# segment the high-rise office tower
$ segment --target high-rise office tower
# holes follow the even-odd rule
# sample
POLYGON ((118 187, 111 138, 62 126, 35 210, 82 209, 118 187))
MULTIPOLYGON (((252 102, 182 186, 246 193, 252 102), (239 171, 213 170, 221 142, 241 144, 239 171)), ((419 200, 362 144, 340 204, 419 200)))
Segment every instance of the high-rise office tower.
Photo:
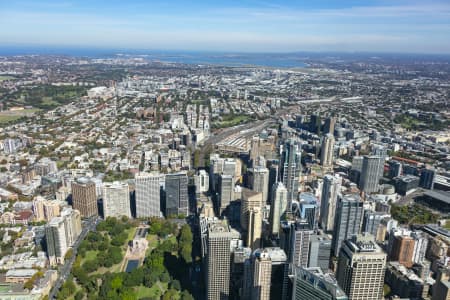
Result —
POLYGON ((219 300, 228 299, 229 295, 230 278, 231 246, 232 240, 240 238, 239 233, 231 228, 225 221, 216 221, 208 223, 207 235, 206 239, 207 247, 207 264, 206 275, 207 281, 206 298, 212 300, 219 300))
POLYGON ((253 264, 253 282, 251 294, 251 300, 269 300, 270 298, 271 275, 272 267, 272 263, 269 254, 263 250, 263 251, 255 253, 253 264))
POLYGON ((389 164, 389 176, 390 178, 394 178, 400 176, 402 172, 402 165, 400 162, 396 161, 390 161, 389 164))
POLYGON ((54 217, 45 227, 45 231, 47 250, 50 265, 63 264, 64 262, 64 257, 69 247, 73 245, 81 232, 81 217, 79 211, 68 208, 68 209, 63 210, 60 217, 54 217))
POLYGON ((279 235, 280 223, 280 219, 285 213, 287 209, 288 201, 288 192, 286 188, 283 183, 279 182, 274 185, 272 199, 271 204, 270 215, 269 219, 271 231, 271 234, 275 235, 279 235))
POLYGON ((329 270, 331 250, 331 238, 327 235, 314 234, 310 236, 310 245, 309 254, 308 267, 318 267, 324 272, 329 270))
POLYGON ((348 298, 343 291, 338 285, 332 273, 323 273, 321 269, 316 267, 307 268, 299 267, 294 267, 293 286, 293 300, 347 300, 348 298))
POLYGON ((261 247, 262 222, 262 209, 258 207, 254 207, 256 208, 251 208, 248 213, 248 219, 247 242, 247 247, 249 247, 252 249, 256 249, 260 247, 261 247))
POLYGON ((264 204, 268 201, 269 179, 269 171, 267 168, 258 166, 250 170, 251 176, 251 182, 250 180, 251 189, 257 192, 261 192, 262 194, 264 204))
POLYGON ((225 175, 223 174, 219 176, 219 193, 220 191, 218 198, 219 202, 218 206, 219 210, 219 214, 223 214, 222 213, 228 206, 233 199, 234 191, 233 193, 234 187, 234 177, 230 175, 225 175))
POLYGON ((335 127, 336 122, 336 118, 334 117, 330 117, 326 119, 325 118, 324 129, 324 134, 332 134, 333 136, 335 127))
POLYGON ((167 174, 165 179, 166 201, 166 216, 173 215, 183 215, 187 216, 189 213, 188 188, 188 177, 186 172, 181 172, 177 173, 167 174))
POLYGON ((47 253, 49 260, 50 265, 54 266, 59 263, 61 264, 64 263, 64 256, 68 249, 68 244, 66 238, 64 220, 62 217, 55 217, 46 225, 45 229, 45 233, 47 249, 47 253))
POLYGON ((288 255, 290 263, 294 264, 296 266, 308 267, 308 262, 310 247, 310 241, 311 237, 314 233, 307 222, 298 221, 291 224, 290 235, 290 247, 288 255))
POLYGON ((361 156, 354 156, 352 160, 352 166, 350 171, 349 178, 352 182, 359 184, 361 177, 362 168, 363 162, 363 157, 361 156))
POLYGON ((338 197, 338 205, 336 213, 334 229, 332 243, 332 253, 335 257, 338 256, 341 245, 344 240, 346 240, 359 233, 364 212, 363 209, 363 203, 360 198, 358 194, 347 194, 338 197))
POLYGON ((341 249, 338 261, 337 274, 337 280, 339 285, 351 300, 378 300, 383 298, 383 290, 386 260, 386 255, 375 242, 373 236, 369 235, 358 235, 349 240, 345 240, 341 249))
POLYGON ((250 276, 251 268, 251 261, 252 250, 247 247, 237 247, 233 249, 232 254, 230 292, 230 299, 249 299, 251 290, 251 282, 248 281, 248 286, 243 286, 247 283, 245 280, 245 276, 250 276), (244 293, 244 289, 249 292, 246 294, 244 293))
POLYGON ((290 210, 291 205, 292 201, 297 200, 298 191, 299 179, 301 172, 301 148, 297 141, 293 139, 288 139, 285 143, 282 148, 281 157, 281 175, 282 181, 288 192, 288 210, 290 210))
POLYGON ((270 247, 262 249, 258 249, 253 252, 252 258, 246 268, 244 279, 244 287, 242 297, 242 299, 288 299, 288 295, 290 296, 288 276, 289 272, 289 266, 285 252, 281 249, 277 247, 270 247))
POLYGON ((390 257, 392 261, 397 261, 408 268, 411 268, 413 264, 414 247, 415 241, 412 237, 408 236, 403 236, 395 236, 390 257))
POLYGON ((337 176, 326 175, 323 180, 323 184, 321 197, 320 212, 320 217, 319 222, 321 227, 324 231, 329 232, 333 231, 334 227, 334 223, 336 210, 337 206, 337 199, 341 189, 342 178, 337 176))
POLYGON ((420 231, 414 231, 411 233, 411 237, 415 240, 414 247, 413 262, 419 264, 424 262, 427 249, 428 249, 428 245, 429 241, 427 236, 424 232, 420 231))
POLYGON ((364 156, 363 161, 361 174, 359 186, 361 190, 367 193, 373 193, 379 191, 379 182, 383 175, 384 167, 384 157, 378 156, 364 156))
POLYGON ((310 229, 317 229, 317 213, 318 215, 317 206, 317 198, 313 195, 315 194, 307 193, 301 193, 300 195, 300 199, 299 208, 300 218, 306 221, 310 229))
POLYGON ((60 216, 61 213, 60 208, 60 204, 57 202, 59 201, 45 201, 44 204, 44 210, 45 218, 48 222, 49 221, 54 217, 60 216))
POLYGON ((94 216, 98 214, 97 204, 97 200, 96 187, 95 183, 91 181, 87 178, 79 178, 76 182, 71 183, 72 193, 72 198, 73 208, 79 210, 82 217, 89 217, 94 216))
POLYGON ((207 193, 209 189, 209 177, 208 173, 204 170, 199 170, 197 175, 195 175, 194 179, 195 181, 196 195, 199 196, 203 193, 207 193))
POLYGON ((377 241, 384 241, 384 233, 385 229, 382 225, 382 220, 386 218, 390 218, 390 215, 385 213, 386 212, 377 212, 370 210, 365 210, 364 213, 363 221, 362 225, 361 232, 369 233, 373 235, 377 241))
POLYGON ((420 179, 419 186, 426 189, 433 189, 434 185, 435 170, 431 169, 422 169, 420 173, 420 179))
POLYGON ((103 213, 105 218, 110 217, 115 217, 119 218, 123 216, 131 217, 130 198, 129 185, 125 182, 114 182, 112 183, 105 183, 103 186, 103 213))
POLYGON ((313 114, 311 115, 310 116, 310 121, 309 128, 310 132, 317 134, 320 134, 321 128, 321 120, 320 116, 313 114))
POLYGON ((68 244, 68 246, 72 246, 75 242, 80 234, 82 229, 81 224, 81 216, 79 211, 69 208, 64 208, 61 213, 61 216, 64 220, 65 226, 66 240, 68 244))
POLYGON ((32 208, 34 216, 34 220, 39 222, 45 220, 44 203, 46 200, 46 199, 40 196, 38 196, 32 200, 32 208))
POLYGON ((135 175, 135 188, 136 210, 136 217, 140 218, 143 217, 161 217, 161 204, 160 186, 161 174, 153 173, 146 173, 142 172, 135 175))
POLYGON ((279 165, 278 161, 273 160, 268 162, 269 166, 268 165, 269 173, 269 181, 268 196, 268 200, 271 204, 272 199, 273 189, 275 183, 278 182, 279 169, 279 165))
POLYGON ((321 165, 329 167, 333 165, 334 152, 334 148, 335 140, 333 135, 332 134, 328 134, 323 137, 322 141, 321 150, 321 165))
POLYGON ((433 287, 433 295, 431 299, 434 300, 446 300, 450 299, 450 271, 447 267, 446 269, 440 269, 438 273, 435 285, 433 287))
POLYGON ((222 158, 217 154, 211 154, 210 159, 210 172, 209 170, 210 187, 211 191, 216 192, 218 192, 218 187, 219 175, 223 173, 224 158, 222 158))
POLYGON ((259 248, 260 244, 262 229, 262 208, 263 204, 262 197, 262 193, 243 188, 242 191, 241 209, 240 216, 240 221, 241 227, 246 233, 247 239, 246 237, 247 246, 253 249, 259 248))

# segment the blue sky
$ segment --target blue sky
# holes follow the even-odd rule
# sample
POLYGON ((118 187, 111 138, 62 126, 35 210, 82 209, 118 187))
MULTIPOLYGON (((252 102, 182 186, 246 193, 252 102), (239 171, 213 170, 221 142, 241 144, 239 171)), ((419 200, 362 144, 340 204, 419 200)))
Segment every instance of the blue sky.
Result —
POLYGON ((189 50, 255 52, 334 51, 404 52, 413 53, 450 53, 450 0, 371 0, 359 1, 355 0, 243 1, 230 0, 194 1, 174 0, 170 1, 82 0, 78 1, 0 0, 0 46, 45 46, 169 50, 189 50))

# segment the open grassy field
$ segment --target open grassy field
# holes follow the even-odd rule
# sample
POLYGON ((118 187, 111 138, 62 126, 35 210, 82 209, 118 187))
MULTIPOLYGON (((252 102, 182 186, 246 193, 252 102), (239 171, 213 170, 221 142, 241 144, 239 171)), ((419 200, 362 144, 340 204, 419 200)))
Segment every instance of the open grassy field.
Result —
POLYGON ((138 299, 146 297, 153 297, 157 298, 161 297, 168 287, 168 284, 159 281, 156 283, 150 288, 144 286, 140 286, 136 288, 137 293, 137 297, 138 299), (164 291, 161 291, 161 287, 162 289, 164 291))
POLYGON ((0 112, 0 124, 3 124, 14 121, 22 117, 27 116, 27 117, 31 116, 36 112, 40 110, 38 109, 22 109, 24 110, 10 111, 6 111, 0 112))
POLYGON ((0 75, 0 81, 11 80, 16 78, 12 76, 10 76, 4 75, 0 75))

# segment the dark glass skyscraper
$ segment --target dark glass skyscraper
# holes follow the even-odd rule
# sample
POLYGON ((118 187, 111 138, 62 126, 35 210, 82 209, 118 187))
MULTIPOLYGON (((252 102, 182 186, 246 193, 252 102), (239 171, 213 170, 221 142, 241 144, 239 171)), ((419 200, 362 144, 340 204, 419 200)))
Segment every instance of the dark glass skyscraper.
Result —
POLYGON ((291 208, 292 201, 297 199, 298 193, 298 189, 299 179, 301 172, 301 147, 297 141, 293 139, 288 139, 282 148, 281 157, 281 175, 282 181, 286 188, 288 192, 288 210, 292 209, 291 208))
POLYGON ((188 177, 186 173, 180 172, 166 175, 165 181, 166 199, 166 209, 165 207, 166 216, 173 215, 177 215, 181 214, 188 215, 188 177))

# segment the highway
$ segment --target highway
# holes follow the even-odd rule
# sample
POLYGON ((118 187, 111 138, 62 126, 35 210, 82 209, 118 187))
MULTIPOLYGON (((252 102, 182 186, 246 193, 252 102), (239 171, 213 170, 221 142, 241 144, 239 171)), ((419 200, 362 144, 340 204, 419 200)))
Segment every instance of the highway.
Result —
POLYGON ((65 261, 63 265, 59 267, 58 272, 58 278, 55 284, 49 294, 49 299, 56 299, 56 294, 60 289, 70 273, 71 269, 76 257, 78 248, 80 244, 84 239, 87 235, 89 231, 95 231, 96 227, 100 220, 98 217, 93 217, 86 220, 83 228, 78 238, 72 247, 73 251, 73 254, 71 258, 65 261))

